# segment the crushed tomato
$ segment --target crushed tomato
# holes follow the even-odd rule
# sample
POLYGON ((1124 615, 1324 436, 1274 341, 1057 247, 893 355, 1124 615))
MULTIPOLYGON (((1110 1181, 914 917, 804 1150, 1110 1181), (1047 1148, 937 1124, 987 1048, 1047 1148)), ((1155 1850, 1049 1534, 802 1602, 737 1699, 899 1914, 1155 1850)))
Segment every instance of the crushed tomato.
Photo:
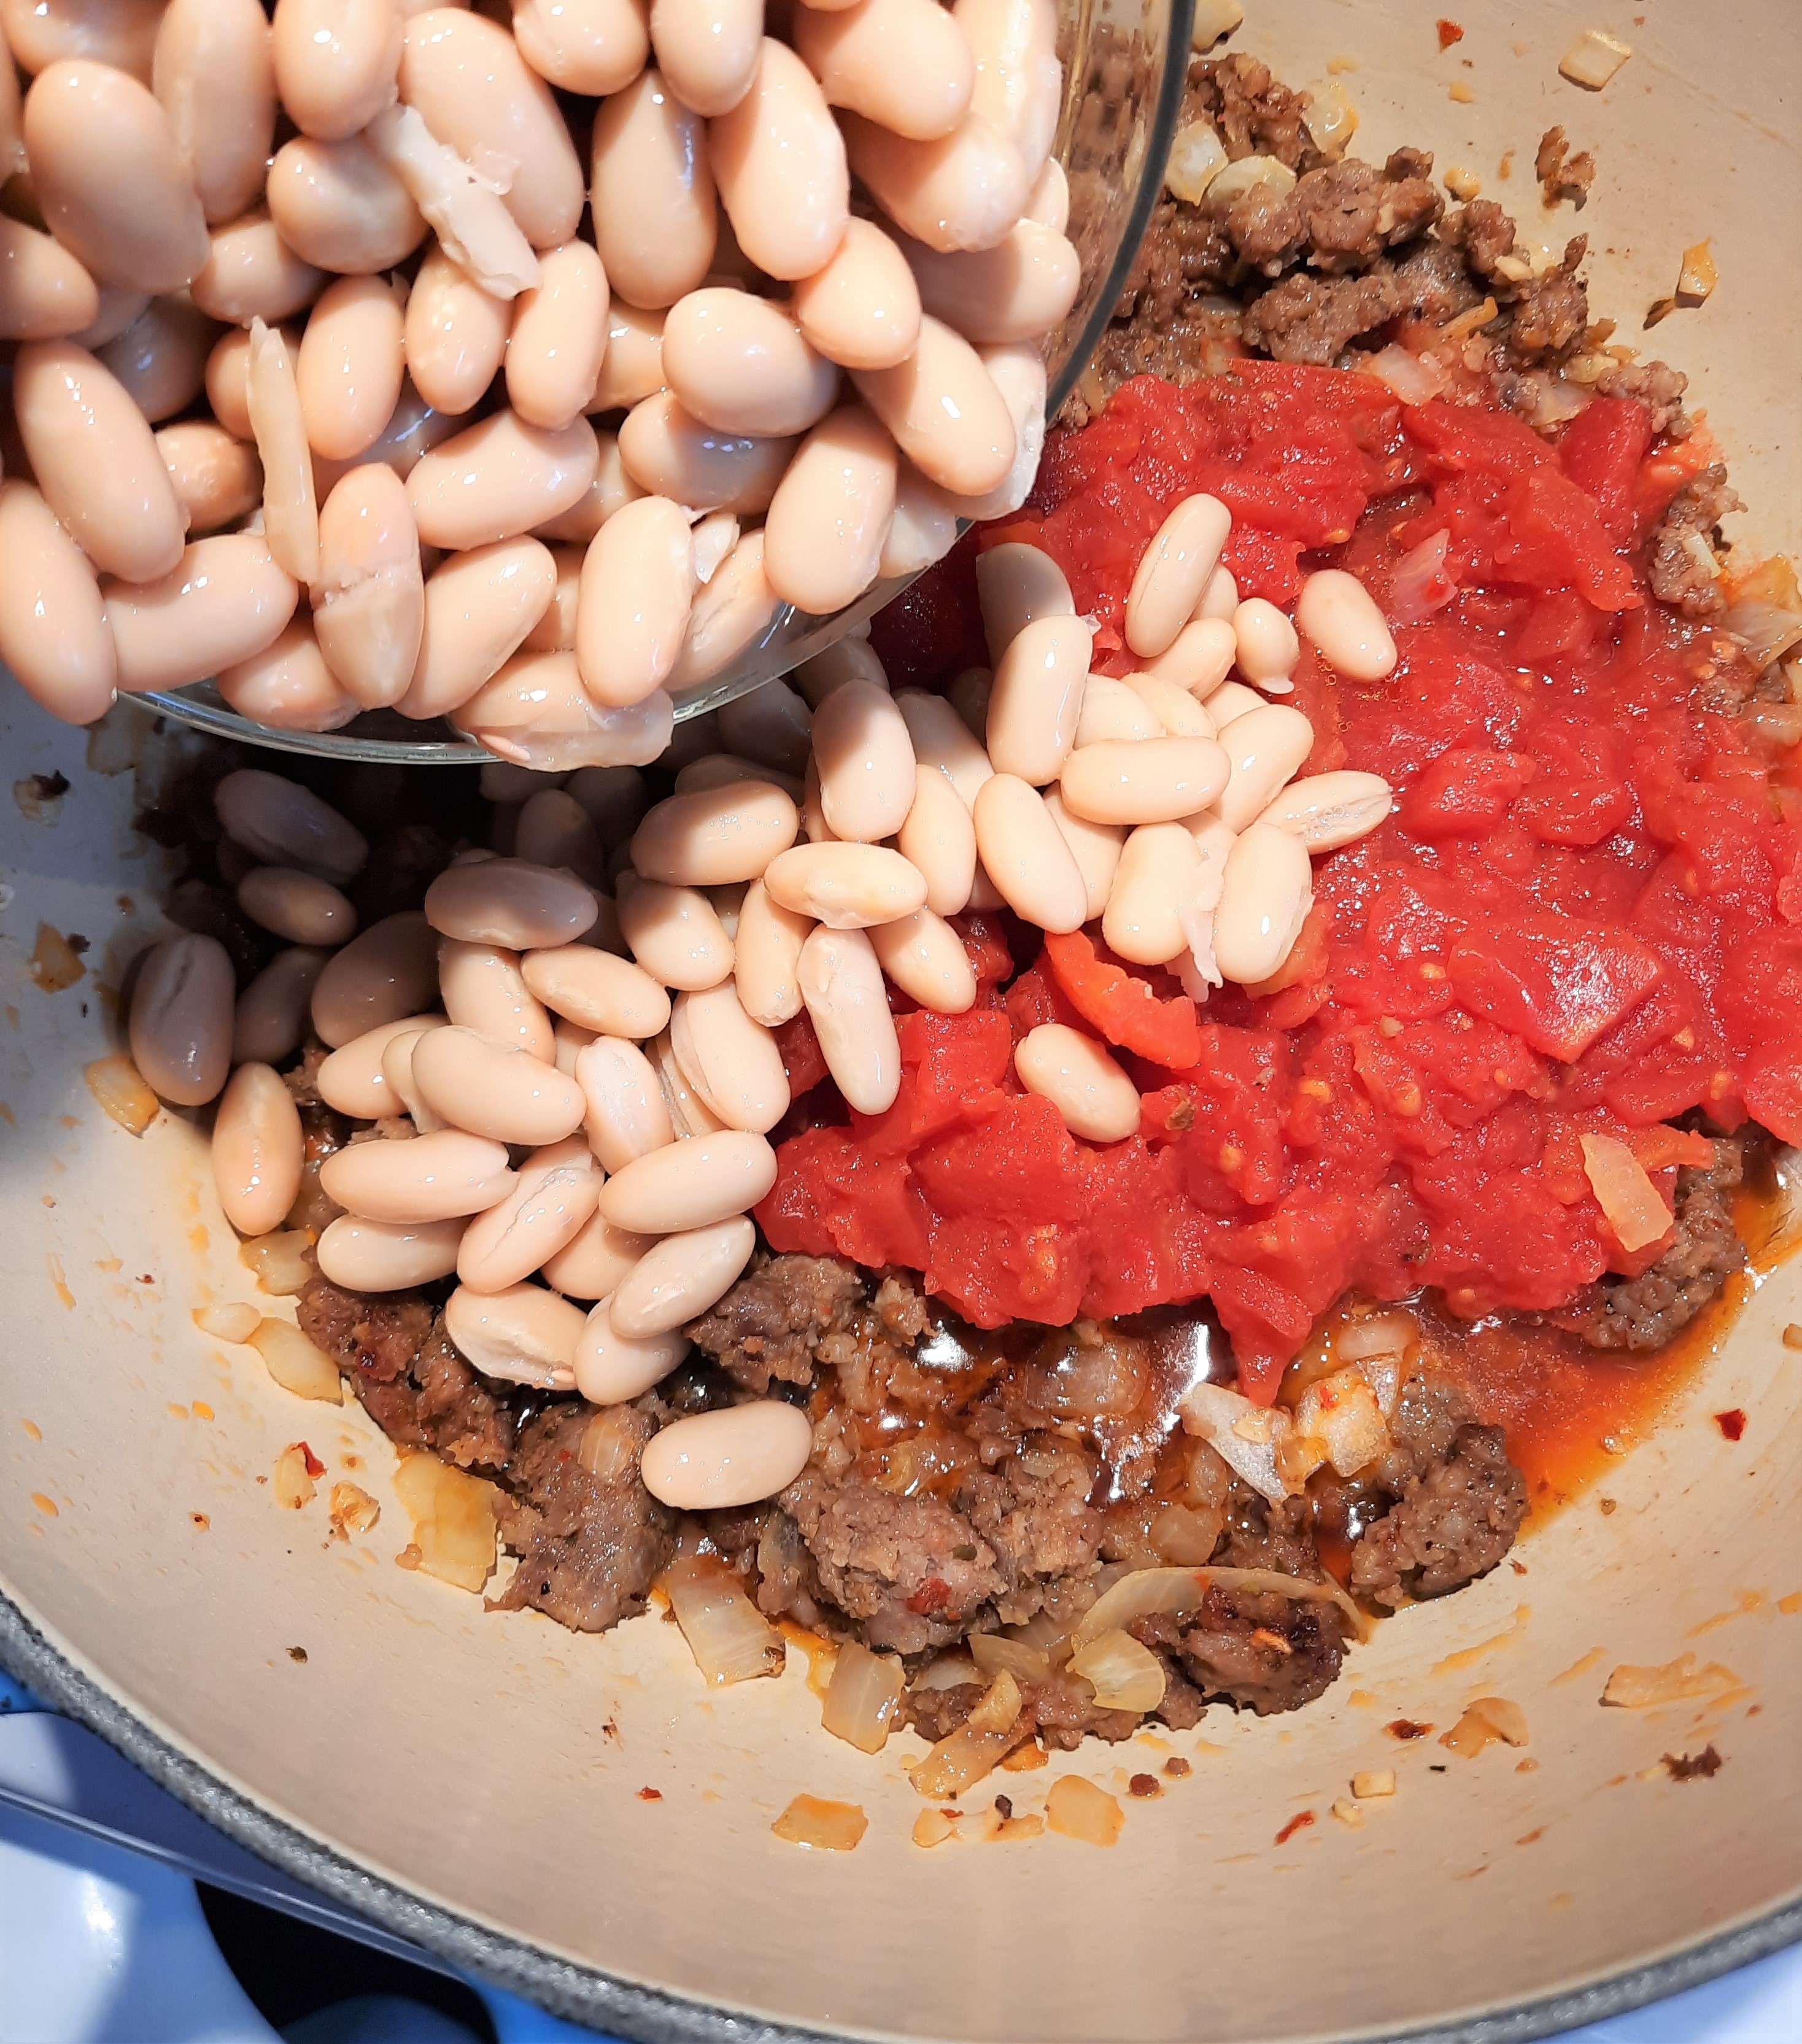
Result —
POLYGON ((982 990, 970 1014, 901 1018, 901 1093, 884 1116, 849 1115, 827 1083, 812 1093, 759 1218, 774 1247, 922 1270, 931 1289, 977 1325, 1110 1316, 1207 1295, 1232 1340, 1244 1389, 1266 1399, 1320 1317, 1349 1289, 1388 1300, 1436 1287, 1454 1315, 1559 1308, 1604 1273, 1644 1270, 1662 1245, 1628 1254, 1611 1233, 1585 1174, 1581 1135, 1603 1130, 1627 1143, 1669 1204, 1680 1165, 1705 1160, 1706 1145, 1666 1124, 1698 1108, 1728 1131, 1752 1117, 1786 1141, 1802 1140, 1802 775, 1727 709, 1748 677, 1731 645, 1654 600, 1632 555, 1696 455, 1651 442, 1640 406, 1599 399, 1552 444, 1500 410, 1400 402, 1358 373, 1248 363, 1189 390, 1138 378, 1083 432, 1051 436, 1032 504, 960 547, 876 632, 895 682, 940 682, 984 658, 973 586, 975 550, 1012 539, 1043 545, 1100 624, 1096 666, 1124 673, 1124 600, 1139 558, 1173 501, 1203 489, 1224 498, 1235 521, 1226 558, 1243 590, 1291 605, 1304 574, 1331 563, 1358 574, 1392 618, 1391 579, 1424 542, 1444 563, 1431 614, 1396 626, 1400 666, 1381 684, 1332 678, 1304 648, 1294 697, 1317 733, 1308 772, 1351 766, 1382 774, 1397 790, 1397 811, 1374 836, 1316 863, 1316 912, 1279 986, 1224 990, 1198 1010, 1167 975, 1123 968, 1092 934, 1050 939, 1009 983, 995 918, 965 920, 982 990), (1047 1020, 1086 1028, 1114 1046, 1143 1095, 1139 1134, 1105 1147, 1078 1140, 1013 1073, 1013 1044, 1047 1020))

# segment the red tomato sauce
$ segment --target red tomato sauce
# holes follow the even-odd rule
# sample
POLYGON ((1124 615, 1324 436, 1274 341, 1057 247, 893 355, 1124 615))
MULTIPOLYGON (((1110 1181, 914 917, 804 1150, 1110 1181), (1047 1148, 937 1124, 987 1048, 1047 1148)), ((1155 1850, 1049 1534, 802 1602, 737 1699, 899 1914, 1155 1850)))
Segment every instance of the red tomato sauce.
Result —
POLYGON ((921 1270, 931 1289, 977 1326, 1111 1316, 1205 1296, 1232 1340, 1243 1389, 1267 1400, 1320 1320, 1347 1291, 1386 1301, 1431 1292, 1477 1338, 1493 1315, 1562 1308, 1605 1273, 1636 1274, 1660 1251, 1623 1251, 1589 1190, 1579 1138, 1604 1131, 1629 1143, 1669 1201, 1679 1165, 1708 1161, 1706 1139, 1669 1124, 1699 1108, 1725 1131, 1753 1119, 1788 1142, 1802 1139, 1802 789, 1795 766, 1727 713, 1750 678, 1733 644, 1658 604, 1634 564, 1634 549, 1685 477, 1713 455, 1705 439, 1654 448, 1643 407, 1598 399, 1552 445, 1499 409, 1401 403, 1363 375, 1248 363, 1189 390, 1139 378, 1084 432, 1052 436, 1029 509, 974 537, 878 621, 874 638, 895 686, 939 686, 984 658, 973 570, 979 546, 1029 539, 1055 557, 1099 628, 1096 667, 1124 673, 1124 600, 1139 555, 1175 500, 1205 489, 1228 503, 1235 523, 1225 559, 1242 592, 1291 605, 1306 572, 1340 565, 1363 579, 1394 627, 1400 664, 1380 684, 1335 678, 1304 649, 1293 697, 1317 734, 1307 770, 1374 770, 1397 790, 1397 810, 1373 836, 1315 863, 1316 908, 1283 972, 1260 989, 1226 989, 1197 1009, 1169 974, 1120 966, 1093 934, 1047 943, 1005 916, 961 919, 982 988, 969 1015, 903 1014, 901 1093, 883 1116, 847 1113, 801 1023, 786 1038, 797 1105, 759 1221, 774 1247, 921 1270), (1144 1096, 1140 1133, 1104 1147, 1080 1141, 1013 1074, 1014 1043, 1045 1020, 1067 1020, 1112 1043, 1144 1096))

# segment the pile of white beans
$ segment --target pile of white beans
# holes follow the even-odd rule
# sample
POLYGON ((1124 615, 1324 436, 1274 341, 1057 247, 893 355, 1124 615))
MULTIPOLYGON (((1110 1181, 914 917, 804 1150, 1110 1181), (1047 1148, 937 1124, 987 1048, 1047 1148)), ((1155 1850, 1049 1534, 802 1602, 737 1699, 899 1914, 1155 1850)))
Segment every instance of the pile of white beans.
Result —
POLYGON ((324 732, 371 708, 455 721, 505 759, 551 769, 655 760, 670 737, 670 693, 709 679, 767 633, 785 605, 822 615, 943 555, 959 521, 1017 509, 1036 472, 1047 390, 1039 342, 1070 311, 1081 282, 1062 169, 1050 153, 1063 100, 1053 0, 798 0, 767 16, 761 0, 513 0, 512 8, 379 1, 217 0, 5 0, 1 15, 0 175, 32 220, 0 215, 0 340, 20 343, 11 372, 12 477, 0 484, 0 659, 56 715, 87 723, 122 691, 169 690, 213 676, 234 709, 269 726, 324 732))
MULTIPOLYGON (((855 636, 719 716, 720 751, 687 747, 670 795, 653 804, 635 767, 590 768, 557 782, 506 766, 484 769, 505 848, 467 851, 431 884, 423 908, 357 931, 346 886, 368 858, 362 833, 309 792, 260 770, 228 774, 216 796, 244 915, 289 944, 238 997, 224 946, 192 934, 159 943, 141 964, 129 1012, 133 1062, 163 1099, 191 1106, 218 1100, 212 1154, 225 1213, 248 1236, 281 1229, 303 1182, 302 1120, 278 1070, 311 1030, 329 1050, 316 1078, 325 1103, 369 1128, 320 1167, 320 1188, 343 1212, 317 1237, 318 1267, 335 1284, 374 1293, 456 1278, 446 1319, 458 1348, 485 1374, 614 1403, 638 1397, 684 1359, 683 1325, 713 1305, 744 1270, 756 1242, 751 1212, 776 1183, 773 1131, 791 1102, 775 1028, 806 1011, 836 1085, 855 1109, 878 1114, 896 1099, 901 1066, 889 987, 939 1013, 967 1011, 978 989, 952 915, 1000 902, 1052 932, 1094 922, 1123 957, 1179 969, 1201 999, 1227 978, 1255 985, 1279 970, 1311 902, 1310 859, 1374 829, 1392 799, 1377 776, 1343 770, 1293 781, 1313 742, 1308 720, 1285 703, 1303 632, 1337 673, 1370 682, 1393 668, 1393 640, 1362 586, 1339 571, 1309 577, 1291 620, 1260 599, 1241 602, 1219 559, 1231 516, 1207 496, 1179 503, 1144 555, 1125 613, 1128 643, 1151 664, 1123 682, 1086 671, 1093 631, 1048 555, 1013 544, 982 556, 979 589, 996 668, 966 674, 955 694, 986 743, 947 697, 890 688, 870 645, 855 636)), ((750 1503, 780 1489, 807 1459, 809 1424, 794 1408, 766 1400, 671 1425, 644 1458, 652 1493, 681 1507, 750 1503)), ((1115 1142, 1137 1131, 1140 1098, 1128 1073, 1090 1035, 1050 1024, 1016 1047, 1016 1072, 1084 1139, 1115 1142)))

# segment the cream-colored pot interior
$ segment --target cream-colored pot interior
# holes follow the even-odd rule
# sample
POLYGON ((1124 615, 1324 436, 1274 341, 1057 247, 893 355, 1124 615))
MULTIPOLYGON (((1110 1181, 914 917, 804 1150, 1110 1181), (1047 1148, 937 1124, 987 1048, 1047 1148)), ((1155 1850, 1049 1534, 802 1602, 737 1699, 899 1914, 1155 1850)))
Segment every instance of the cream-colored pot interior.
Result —
MULTIPOLYGON (((136 1140, 98 1112, 82 1069, 112 1046, 112 993, 131 955, 156 933, 162 867, 129 829, 136 778, 163 743, 128 708, 94 739, 50 725, 8 687, 0 720, 4 781, 60 768, 73 784, 55 816, 0 804, 0 1588, 75 1671, 251 1806, 450 1915, 676 2001, 613 2000, 549 1967, 512 1977, 646 2034, 722 2034, 681 2004, 859 2035, 1020 2039, 1307 2038, 1385 2034, 1531 2004, 1701 1944, 1794 1903, 1802 1878, 1802 1362, 1780 1336, 1802 1313, 1802 1261, 1769 1277, 1672 1423, 1471 1591, 1387 1623, 1321 1704, 1266 1723, 1215 1710, 1197 1733, 1058 1758, 1050 1771, 996 1777, 1030 1812, 1059 1771, 1079 1771, 1121 1792, 1128 1820, 1111 1851, 1061 1838, 916 1848, 909 1737, 872 1759, 823 1735, 800 1653, 782 1679, 706 1692, 676 1630, 651 1616, 590 1639, 529 1613, 503 1616, 394 1562, 409 1535, 386 1444, 357 1408, 301 1404, 274 1386, 253 1353, 208 1341, 190 1316, 209 1300, 256 1297, 213 1198, 202 1135, 168 1113, 136 1140), (1531 1742, 1461 1760, 1431 1738, 1402 1746, 1383 1729, 1401 1717, 1447 1727, 1482 1693, 1520 1703, 1531 1742), (1687 1654, 1723 1669, 1706 1696, 1650 1711, 1601 1706, 1609 1670, 1687 1654), (805 1852, 771 1835, 771 1819, 801 1791, 862 1805, 869 1832, 851 1854, 805 1852), (47 994, 28 964, 40 922, 92 940, 79 982, 47 994), (328 1469, 311 1506, 279 1509, 267 1480, 284 1446, 304 1438, 328 1469), (326 1492, 348 1474, 382 1501, 373 1533, 330 1540, 326 1492), (1354 1831, 1328 1815, 1356 1770, 1389 1766, 1400 1782, 1354 1831), (1712 1779, 1675 1781, 1658 1762, 1713 1743, 1724 1763, 1712 1779), (1151 1802, 1124 1790, 1174 1753, 1194 1768, 1151 1802), (1749 1417, 1733 1443, 1711 1416, 1737 1406, 1749 1417)), ((1797 543, 1802 23, 1786 0, 1723 10, 1472 5, 1447 52, 1419 1, 1249 0, 1244 46, 1299 85, 1339 67, 1361 112, 1360 154, 1413 140, 1472 171, 1537 240, 1590 232, 1593 303, 1631 334, 1692 243, 1713 238, 1720 287, 1655 334, 1729 450, 1755 543, 1797 543), (1539 134, 1556 120, 1600 165, 1588 209, 1542 215, 1531 166, 1539 134), (1631 42, 1633 59, 1600 96, 1562 82, 1557 61, 1589 25, 1631 42)), ((412 1927, 446 1946, 455 1927, 425 1913, 412 1927)), ((505 1945, 454 1945, 509 1965, 505 1945)))

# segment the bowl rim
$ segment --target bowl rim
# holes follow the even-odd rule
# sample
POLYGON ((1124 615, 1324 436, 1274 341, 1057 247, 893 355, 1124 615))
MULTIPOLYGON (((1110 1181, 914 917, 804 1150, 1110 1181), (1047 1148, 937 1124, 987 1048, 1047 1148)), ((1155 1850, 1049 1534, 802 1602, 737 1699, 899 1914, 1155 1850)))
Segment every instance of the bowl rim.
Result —
MULTIPOLYGON (((63 1715, 94 1731, 156 1784, 234 1842, 392 1935, 422 1947, 450 1965, 530 2000, 557 2016, 645 2044, 855 2044, 847 2033, 757 2019, 663 1988, 636 1985, 594 1967, 559 1958, 517 1937, 489 1929, 364 1868, 266 1810, 186 1754, 79 1668, 3 1592, 0 1592, 0 1667, 63 1715)), ((1366 2034, 1363 2044, 1522 2044, 1628 2013, 1714 1980, 1802 1941, 1802 1898, 1732 1928, 1579 1987, 1451 2021, 1366 2034)))

